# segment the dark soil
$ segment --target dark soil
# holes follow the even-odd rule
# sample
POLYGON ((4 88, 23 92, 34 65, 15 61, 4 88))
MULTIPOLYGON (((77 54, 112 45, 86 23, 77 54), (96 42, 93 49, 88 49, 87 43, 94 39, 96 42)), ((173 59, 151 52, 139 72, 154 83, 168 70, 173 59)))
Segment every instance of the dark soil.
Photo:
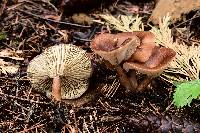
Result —
MULTIPOLYGON (((56 7, 50 3, 38 0, 18 2, 12 1, 2 0, 0 6, 5 8, 0 8, 2 14, 0 14, 0 50, 8 48, 16 52, 18 57, 24 58, 24 60, 18 60, 6 57, 2 58, 6 61, 20 66, 19 72, 13 74, 5 73, 0 73, 0 132, 48 132, 52 133, 67 132, 86 132, 90 133, 97 132, 105 133, 110 132, 121 133, 136 132, 134 133, 145 132, 160 132, 164 133, 173 132, 179 133, 180 132, 190 133, 195 132, 200 132, 200 101, 193 101, 190 107, 185 107, 181 109, 177 109, 172 103, 172 98, 174 89, 172 85, 159 78, 155 78, 144 92, 140 92, 127 95, 123 86, 119 86, 114 96, 107 97, 105 90, 103 92, 102 86, 106 85, 111 85, 113 81, 118 80, 116 72, 106 68, 106 65, 102 62, 100 57, 94 56, 93 61, 94 72, 90 83, 91 89, 97 90, 98 94, 92 101, 79 107, 75 107, 64 102, 54 102, 43 94, 34 90, 31 86, 29 81, 26 76, 26 69, 29 61, 42 52, 45 48, 62 43, 72 43, 86 50, 89 54, 93 54, 90 48, 90 42, 96 33, 103 32, 107 32, 106 27, 97 23, 76 23, 71 17, 75 10, 66 15, 63 15, 59 20, 59 16, 67 9, 57 3, 56 7)), ((92 5, 87 11, 83 10, 90 18, 99 19, 95 14, 100 13, 105 13, 109 11, 115 15, 121 13, 127 13, 126 6, 135 5, 139 7, 138 14, 142 16, 145 24, 151 13, 155 3, 151 1, 144 1, 137 3, 126 1, 118 3, 121 8, 116 8, 116 1, 108 3, 104 1, 100 1, 93 9, 92 5), (144 7, 148 7, 148 11, 143 12, 144 7)), ((184 23, 178 22, 172 26, 182 27, 186 26, 189 31, 180 37, 186 40, 195 40, 200 33, 194 33, 195 26, 199 28, 196 21, 200 19, 200 15, 193 21, 189 19, 199 11, 196 11, 187 17, 188 22, 184 23)), ((174 27, 174 35, 179 38, 180 36, 174 27)), ((146 24, 144 29, 150 29, 146 24)), ((68 6, 73 9, 73 4, 68 6)))

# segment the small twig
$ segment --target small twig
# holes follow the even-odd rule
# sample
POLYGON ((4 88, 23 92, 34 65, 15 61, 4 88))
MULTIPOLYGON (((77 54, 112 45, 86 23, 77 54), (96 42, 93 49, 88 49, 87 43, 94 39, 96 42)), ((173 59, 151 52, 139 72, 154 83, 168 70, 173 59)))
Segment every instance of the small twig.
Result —
MULTIPOLYGON (((33 5, 38 6, 42 3, 41 2, 45 3, 52 7, 55 11, 56 13, 60 11, 48 0, 34 0, 36 1, 28 0, 24 0, 21 2, 25 2, 33 5), (37 2, 39 3, 36 3, 37 2)), ((41 7, 42 6, 38 7, 41 8, 41 7)))
MULTIPOLYGON (((8 109, 3 109, 8 112, 9 112, 9 114, 17 115, 18 113, 15 112, 8 109)), ((0 124, 1 126, 1 122, 0 124)))
POLYGON ((18 79, 14 78, 2 77, 0 77, 0 80, 5 80, 18 81, 30 81, 30 79, 25 78, 27 77, 21 78, 16 78, 18 79))
POLYGON ((103 107, 104 107, 106 111, 109 111, 109 108, 105 106, 105 105, 101 100, 100 98, 98 101, 103 107))
POLYGON ((78 132, 78 125, 75 113, 73 107, 71 112, 73 116, 72 116, 74 120, 75 127, 74 127, 76 132, 77 130, 78 132))
POLYGON ((31 127, 31 128, 25 129, 22 131, 18 133, 25 133, 31 130, 43 127, 45 124, 36 123, 36 124, 31 127))
POLYGON ((184 24, 198 17, 199 16, 193 16, 193 17, 187 20, 183 21, 184 22, 177 24, 179 25, 175 25, 172 29, 174 29, 182 25, 183 24, 184 24))
POLYGON ((115 79, 112 84, 112 85, 108 87, 109 86, 105 86, 105 90, 108 92, 105 94, 106 98, 113 97, 116 92, 118 89, 120 85, 120 82, 116 79, 115 79))
POLYGON ((106 107, 110 109, 111 110, 116 111, 120 111, 120 108, 112 107, 108 102, 104 102, 106 107))
POLYGON ((24 110, 29 111, 31 111, 20 104, 15 101, 14 104, 22 108, 24 110))
POLYGON ((60 11, 48 0, 42 0, 42 2, 46 3, 50 6, 56 11, 54 12, 56 12, 60 11))
POLYGON ((74 39, 81 41, 87 42, 91 42, 91 40, 90 39, 86 39, 73 36, 74 39))
POLYGON ((24 13, 35 17, 38 18, 45 20, 54 22, 55 23, 63 24, 72 26, 85 28, 89 28, 92 26, 87 26, 73 23, 68 22, 58 21, 51 19, 45 18, 41 16, 34 14, 30 12, 25 11, 20 9, 16 9, 19 11, 24 13))
POLYGON ((174 102, 171 102, 168 106, 163 113, 167 112, 171 107, 172 106, 174 102))
POLYGON ((18 7, 22 5, 22 3, 18 3, 20 4, 16 4, 12 6, 8 7, 7 6, 7 11, 13 10, 18 7))
POLYGON ((61 133, 65 133, 68 131, 70 133, 78 133, 78 130, 77 130, 72 126, 68 124, 67 124, 61 129, 61 133), (67 131, 66 130, 67 128, 67 131))
POLYGON ((29 99, 25 99, 23 98, 10 95, 0 92, 0 94, 1 96, 10 98, 17 99, 23 101, 27 101, 31 103, 42 104, 50 105, 51 103, 42 102, 29 99))
POLYGON ((159 109, 154 105, 150 103, 152 102, 149 102, 150 106, 153 108, 155 113, 159 115, 160 115, 159 109))
POLYGON ((0 125, 2 126, 9 125, 13 125, 15 123, 10 121, 4 121, 6 122, 1 122, 0 125))
POLYGON ((108 102, 105 102, 103 103, 100 98, 98 101, 103 107, 104 107, 106 111, 120 111, 120 109, 115 107, 110 106, 108 102))

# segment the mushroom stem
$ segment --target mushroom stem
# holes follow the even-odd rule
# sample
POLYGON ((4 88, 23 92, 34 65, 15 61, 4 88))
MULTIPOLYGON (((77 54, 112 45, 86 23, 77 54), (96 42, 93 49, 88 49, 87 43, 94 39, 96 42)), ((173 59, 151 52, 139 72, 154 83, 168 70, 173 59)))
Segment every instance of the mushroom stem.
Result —
POLYGON ((52 95, 55 100, 60 101, 61 101, 61 83, 60 78, 61 77, 57 76, 53 78, 52 91, 52 95))
POLYGON ((103 60, 104 64, 105 62, 106 67, 110 69, 110 70, 114 69, 114 66, 108 61, 104 59, 103 60))
POLYGON ((124 71, 121 66, 117 65, 116 64, 115 68, 119 77, 120 81, 120 82, 126 89, 126 93, 129 93, 131 91, 136 91, 134 87, 132 87, 131 83, 126 74, 124 71))
POLYGON ((137 88, 138 91, 143 91, 150 83, 154 77, 153 76, 149 77, 151 76, 147 76, 139 85, 137 88))
POLYGON ((128 72, 129 76, 129 80, 131 84, 131 85, 135 91, 137 89, 138 83, 136 77, 136 71, 134 70, 129 70, 129 74, 128 72))

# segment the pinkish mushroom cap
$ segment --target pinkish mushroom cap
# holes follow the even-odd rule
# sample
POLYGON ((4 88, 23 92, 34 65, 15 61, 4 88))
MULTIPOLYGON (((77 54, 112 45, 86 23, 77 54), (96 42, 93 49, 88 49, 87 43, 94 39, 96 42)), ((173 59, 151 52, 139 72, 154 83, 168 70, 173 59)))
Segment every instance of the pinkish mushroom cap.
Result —
POLYGON ((97 54, 104 58, 104 59, 109 61, 112 65, 116 65, 121 63, 121 62, 130 58, 131 56, 135 51, 136 47, 140 45, 140 41, 138 37, 131 33, 127 34, 122 33, 114 34, 105 33, 103 34, 98 35, 92 40, 91 45, 91 49, 97 54))
POLYGON ((133 55, 132 54, 131 59, 137 61, 142 62, 146 62, 152 54, 153 51, 155 46, 156 46, 155 43, 155 38, 154 34, 148 31, 134 31, 136 32, 131 33, 135 35, 140 39, 141 43, 137 48, 133 55))
POLYGON ((127 38, 133 38, 131 37, 136 36, 140 39, 142 45, 143 44, 150 43, 154 43, 155 41, 155 36, 152 32, 148 31, 134 31, 132 32, 124 32, 116 34, 117 35, 122 38, 124 37, 127 38))
POLYGON ((149 59, 145 62, 140 62, 128 61, 123 64, 123 68, 127 71, 130 69, 133 69, 138 71, 144 74, 151 75, 158 75, 163 72, 164 69, 168 67, 169 64, 175 56, 176 55, 175 51, 169 48, 165 48, 163 47, 161 48, 157 46, 158 47, 155 47, 153 52, 149 59))
POLYGON ((154 43, 155 43, 155 36, 152 32, 148 31, 136 31, 128 33, 129 34, 135 35, 140 39, 141 43, 141 44, 154 43))
POLYGON ((152 43, 145 43, 147 44, 142 44, 139 46, 137 48, 133 55, 132 55, 130 59, 133 60, 141 62, 146 62, 150 57, 151 56, 154 49, 156 45, 152 43))

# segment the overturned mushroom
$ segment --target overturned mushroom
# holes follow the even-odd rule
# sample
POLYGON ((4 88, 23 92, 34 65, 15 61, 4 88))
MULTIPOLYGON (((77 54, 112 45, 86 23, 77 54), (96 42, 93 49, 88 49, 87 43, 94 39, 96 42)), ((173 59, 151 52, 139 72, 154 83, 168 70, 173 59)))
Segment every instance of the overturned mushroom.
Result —
POLYGON ((131 56, 135 51, 136 47, 140 45, 140 41, 138 37, 132 34, 132 33, 127 36, 127 34, 122 33, 114 34, 104 33, 106 34, 101 34, 96 36, 92 41, 91 44, 91 48, 94 52, 95 53, 99 55, 109 62, 110 64, 114 65, 117 72, 119 76, 121 82, 125 87, 127 90, 128 91, 132 90, 134 89, 128 79, 123 69, 121 68, 120 63, 130 58, 131 56))
POLYGON ((152 54, 146 62, 142 62, 134 61, 131 60, 126 62, 123 64, 123 68, 127 71, 134 69, 135 70, 139 71, 139 72, 147 75, 148 77, 140 83, 140 85, 136 88, 140 91, 144 89, 150 82, 153 77, 157 76, 162 73, 164 69, 168 66, 170 62, 176 54, 175 51, 169 48, 155 46, 152 52, 152 54))
POLYGON ((79 97, 87 90, 88 86, 88 80, 91 75, 92 71, 91 61, 84 50, 81 49, 76 46, 69 44, 60 44, 62 45, 53 46, 49 48, 48 48, 41 54, 35 57, 30 63, 27 70, 28 72, 28 76, 31 80, 32 86, 36 89, 40 91, 47 92, 47 93, 52 91, 52 95, 56 100, 67 99, 74 99, 79 97))

